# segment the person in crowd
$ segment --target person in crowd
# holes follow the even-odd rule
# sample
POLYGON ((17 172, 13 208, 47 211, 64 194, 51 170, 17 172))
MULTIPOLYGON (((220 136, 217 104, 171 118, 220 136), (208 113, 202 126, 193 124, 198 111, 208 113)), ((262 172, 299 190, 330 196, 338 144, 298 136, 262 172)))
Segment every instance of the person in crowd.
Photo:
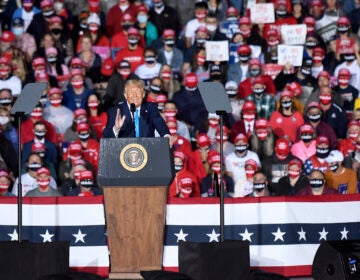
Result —
MULTIPOLYGON (((167 100, 169 101, 165 102, 163 111, 159 113, 164 117, 164 120, 167 117, 176 117, 177 115, 178 110, 175 103, 171 101, 167 100)), ((189 128, 187 127, 186 123, 178 119, 177 120, 177 134, 182 136, 186 138, 187 140, 191 141, 190 136, 189 128)))
POLYGON ((352 194, 358 192, 357 187, 357 179, 356 172, 349 168, 343 166, 344 157, 342 153, 337 150, 332 150, 326 160, 329 165, 329 170, 325 173, 325 177, 328 187, 335 189, 338 193, 343 194, 352 194))
MULTIPOLYGON (((209 165, 209 173, 202 180, 200 184, 201 192, 201 197, 216 197, 220 196, 221 179, 220 176, 221 170, 220 153, 213 151, 209 151, 207 160, 209 165)), ((234 183, 232 178, 226 174, 225 170, 223 167, 222 179, 222 183, 224 190, 224 197, 233 197, 234 193, 234 183)))
POLYGON ((160 48, 157 50, 158 62, 163 65, 166 64, 170 66, 173 73, 175 73, 179 74, 181 71, 183 64, 184 61, 183 52, 176 47, 175 45, 176 35, 176 31, 171 29, 165 29, 162 35, 164 46, 160 48))
POLYGON ((24 22, 24 31, 28 31, 27 30, 33 19, 34 15, 40 13, 41 11, 38 7, 34 5, 34 1, 32 0, 22 0, 22 5, 16 9, 12 15, 12 20, 14 20, 16 18, 21 18, 24 22))
POLYGON ((58 51, 55 47, 50 47, 45 49, 45 54, 47 62, 47 73, 50 77, 51 76, 57 80, 57 84, 58 84, 60 88, 63 88, 70 75, 69 70, 67 66, 62 60, 58 51))
POLYGON ((256 108, 255 103, 251 100, 245 100, 241 110, 240 119, 239 121, 235 122, 231 128, 230 136, 229 138, 233 143, 234 138, 240 133, 246 134, 248 138, 253 134, 255 121, 256 117, 256 108))
POLYGON ((196 2, 195 5, 195 18, 187 22, 185 28, 185 43, 187 48, 190 48, 194 41, 195 36, 195 32, 199 26, 205 26, 205 19, 208 12, 208 7, 206 3, 204 2, 196 2))
POLYGON ((291 147, 291 153, 295 156, 299 158, 302 162, 305 162, 305 160, 316 154, 316 142, 314 138, 314 131, 313 127, 309 124, 304 124, 299 127, 300 140, 294 143, 291 147))
POLYGON ((249 196, 258 197, 271 196, 268 188, 268 180, 263 171, 259 170, 255 172, 253 178, 253 191, 251 195, 249 196))
POLYGON ((157 104, 149 102, 142 102, 145 95, 144 83, 140 80, 128 80, 125 85, 124 94, 127 102, 122 102, 112 108, 107 112, 108 118, 107 124, 103 132, 103 137, 107 138, 120 137, 153 137, 155 128, 157 130, 161 137, 166 137, 171 138, 170 133, 163 118, 161 116, 157 108, 157 104), (136 108, 133 108, 134 104, 136 108))
POLYGON ((167 95, 169 101, 172 99, 174 93, 180 90, 180 85, 179 81, 175 78, 175 74, 172 70, 171 66, 167 64, 162 64, 162 65, 159 72, 159 78, 161 79, 162 83, 161 89, 163 93, 167 95))
POLYGON ((247 78, 248 78, 249 62, 251 54, 251 49, 249 45, 245 44, 241 44, 237 49, 238 60, 239 61, 232 64, 230 64, 227 70, 227 73, 226 77, 228 81, 235 81, 238 85, 242 82, 247 78))
POLYGON ((296 194, 297 196, 310 195, 318 195, 333 194, 337 194, 336 190, 333 189, 327 186, 324 173, 322 171, 314 169, 311 172, 308 176, 309 180, 309 186, 307 186, 302 189, 296 194))
POLYGON ((178 118, 184 121, 189 125, 194 127, 196 131, 202 132, 206 132, 207 130, 205 127, 206 121, 207 123, 208 114, 202 98, 199 91, 198 86, 198 79, 195 73, 186 73, 184 80, 185 87, 180 90, 174 94, 172 100, 176 105, 178 109, 178 118))
POLYGON ((153 41, 157 39, 158 37, 158 33, 157 29, 154 24, 150 21, 149 20, 148 9, 145 4, 141 4, 137 6, 137 14, 135 27, 140 30, 139 31, 143 38, 144 37, 146 43, 146 47, 150 47, 152 45, 153 41))
MULTIPOLYGON (((176 33, 180 32, 181 28, 179 18, 180 15, 177 12, 178 10, 174 8, 167 4, 167 2, 163 0, 153 0, 153 7, 150 9, 149 14, 149 19, 155 26, 157 28, 158 34, 163 34, 164 30, 167 29, 171 29, 176 31, 176 33)), ((194 4, 192 4, 187 5, 190 6, 194 4)), ((180 7, 183 9, 186 7, 180 7)), ((180 4, 183 6, 183 3, 180 4)))
POLYGON ((80 108, 84 109, 86 105, 86 103, 88 96, 94 91, 90 89, 86 89, 84 85, 84 75, 83 70, 75 68, 71 70, 70 84, 68 88, 68 89, 63 92, 63 97, 62 104, 68 108, 73 111, 80 108))
POLYGON ((58 140, 62 142, 64 134, 67 128, 71 126, 74 116, 73 111, 66 107, 67 106, 62 105, 62 101, 63 97, 61 89, 54 87, 49 89, 47 94, 50 105, 45 107, 43 111, 43 118, 50 123, 55 127, 58 140))
POLYGON ((0 56, 0 89, 6 88, 11 90, 12 96, 17 98, 20 94, 22 89, 22 84, 20 79, 16 76, 12 74, 11 65, 11 61, 5 56, 0 56))
POLYGON ((245 100, 250 100, 254 102, 256 107, 256 113, 257 117, 261 117, 263 118, 270 119, 270 117, 275 110, 276 105, 274 96, 268 93, 265 83, 265 82, 262 76, 256 76, 252 81, 252 94, 248 96, 245 100))
POLYGON ((254 128, 254 132, 249 139, 250 145, 250 150, 256 153, 259 157, 261 162, 265 157, 270 157, 274 152, 274 148, 277 138, 270 126, 268 121, 264 118, 259 118, 255 120, 254 128))
POLYGON ((274 82, 272 78, 268 75, 262 74, 262 64, 260 59, 258 58, 253 58, 249 60, 249 61, 248 71, 249 75, 246 79, 239 84, 238 91, 240 98, 246 98, 252 94, 253 92, 254 79, 258 77, 258 81, 262 81, 264 88, 268 94, 274 95, 276 94, 276 90, 274 82))
MULTIPOLYGON (((234 152, 235 148, 234 144, 230 142, 229 141, 229 129, 225 126, 223 126, 223 156, 226 156, 234 152)), ((217 151, 219 154, 220 152, 220 138, 221 140, 220 133, 220 126, 218 126, 216 127, 215 136, 215 144, 214 142, 211 146, 211 149, 217 151)))
POLYGON ((261 167, 261 164, 258 155, 250 150, 249 149, 248 137, 244 134, 240 133, 235 137, 234 141, 235 147, 235 151, 226 157, 225 158, 225 162, 227 174, 233 178, 235 185, 238 180, 245 177, 245 163, 247 159, 252 159, 256 162, 258 167, 261 167))
POLYGON ((192 147, 190 141, 186 139, 186 138, 182 136, 177 134, 177 121, 176 117, 166 117, 165 120, 166 124, 173 139, 173 144, 172 149, 175 151, 181 151, 188 157, 186 158, 190 158, 192 154, 192 147))
POLYGON ((36 172, 36 182, 38 186, 34 189, 28 191, 25 196, 30 197, 55 197, 62 196, 62 195, 59 191, 55 189, 50 186, 51 178, 49 169, 45 167, 40 167, 36 172))
MULTIPOLYGON (((75 188, 79 186, 80 180, 80 172, 86 170, 88 170, 85 160, 81 159, 80 155, 78 159, 70 160, 71 154, 70 156, 66 161, 67 165, 69 162, 70 164, 66 166, 66 172, 62 174, 67 176, 65 177, 61 177, 61 169, 59 169, 59 176, 61 179, 61 184, 59 187, 60 192, 65 196, 69 193, 75 188)), ((81 152, 81 146, 80 148, 80 154, 81 152)), ((66 162, 63 161, 61 164, 66 162)))
POLYGON ((16 153, 17 155, 18 151, 18 140, 19 142, 17 130, 11 122, 11 119, 10 112, 6 107, 1 105, 1 92, 0 94, 0 130, 4 136, 12 145, 13 149, 16 153))
POLYGON ((37 135, 42 138, 45 134, 45 138, 50 141, 57 145, 58 143, 58 139, 56 134, 56 130, 54 126, 43 118, 43 109, 41 105, 42 104, 38 104, 33 110, 28 119, 22 122, 21 125, 21 132, 22 136, 21 139, 21 143, 22 145, 27 142, 33 140, 36 135, 35 135, 34 131, 34 127, 37 122, 40 121, 44 123, 46 128, 46 131, 42 131, 42 135, 37 135))
POLYGON ((192 196, 196 197, 200 196, 200 187, 197 179, 193 172, 189 169, 188 164, 188 159, 189 159, 182 151, 178 150, 177 150, 173 152, 174 161, 175 175, 175 176, 173 180, 170 185, 169 190, 168 196, 171 197, 178 197, 181 191, 180 184, 181 179, 186 178, 190 178, 192 182, 192 196))
POLYGON ((178 197, 181 198, 185 198, 194 197, 193 193, 194 191, 194 185, 195 183, 192 178, 188 177, 184 177, 180 179, 178 183, 179 189, 178 197))
POLYGON ((150 47, 145 47, 143 56, 144 55, 143 59, 144 63, 138 66, 135 71, 135 75, 136 75, 145 82, 145 85, 148 85, 151 79, 158 76, 161 66, 161 64, 157 62, 157 57, 156 50, 150 47))
POLYGON ((270 126, 278 138, 285 137, 289 137, 292 143, 296 142, 296 136, 298 128, 304 123, 304 120, 301 112, 299 112, 295 106, 294 100, 294 96, 293 92, 285 89, 280 93, 279 100, 280 104, 278 110, 273 112, 270 118, 270 126))
POLYGON ((312 156, 305 160, 304 164, 303 173, 309 176, 312 171, 315 170, 319 170, 324 173, 329 169, 329 165, 326 159, 328 156, 330 152, 329 145, 329 139, 325 136, 317 136, 316 141, 316 151, 315 155, 312 156))
POLYGON ((14 194, 10 192, 12 181, 12 179, 10 175, 6 169, 1 169, 0 172, 0 197, 4 197, 5 196, 7 197, 14 196, 14 194))
POLYGON ((183 69, 184 73, 194 72, 196 75, 199 81, 203 82, 208 80, 210 76, 210 68, 209 63, 210 62, 206 61, 206 48, 202 47, 198 47, 194 52, 194 53, 190 62, 191 63, 184 63, 183 69))
MULTIPOLYGON (((21 174, 22 188, 22 196, 25 196, 27 192, 37 188, 38 184, 36 179, 37 177, 36 173, 39 169, 43 167, 43 161, 39 154, 37 153, 30 153, 26 161, 26 168, 27 172, 23 174, 21 174)), ((16 179, 13 186, 12 193, 17 196, 18 194, 18 178, 16 178, 16 179)), ((57 184, 54 178, 50 176, 50 186, 56 190, 57 188, 57 184)))
POLYGON ((307 106, 305 114, 305 123, 311 125, 313 129, 315 136, 322 135, 327 136, 330 142, 330 150, 337 149, 339 145, 334 129, 322 119, 324 113, 321 108, 320 104, 317 102, 310 102, 307 106))
MULTIPOLYGON (((59 157, 58 159, 58 149, 56 145, 52 142, 46 139, 47 130, 46 127, 45 123, 42 121, 36 121, 33 128, 34 137, 33 139, 23 144, 22 153, 22 161, 24 165, 26 163, 25 162, 29 155, 32 151, 32 148, 33 144, 39 143, 44 144, 45 150, 46 148, 45 156, 42 160, 52 164, 52 165, 57 171, 59 157)), ((52 177, 56 178, 56 176, 52 177)))
POLYGON ((72 124, 66 129, 62 140, 62 144, 63 148, 65 148, 71 143, 72 143, 78 139, 78 136, 76 131, 77 127, 78 124, 82 123, 86 123, 89 125, 90 129, 90 138, 94 140, 98 140, 96 132, 89 120, 88 112, 84 109, 81 108, 74 111, 74 116, 72 124))
POLYGON ((102 101, 101 97, 97 92, 93 92, 93 93, 89 95, 86 105, 86 109, 90 124, 94 129, 96 133, 97 137, 97 139, 101 139, 102 137, 103 129, 105 128, 107 121, 107 115, 105 111, 103 110, 103 106, 101 102, 102 101))
POLYGON ((360 123, 356 120, 352 120, 354 121, 349 122, 347 126, 347 130, 346 137, 345 139, 340 140, 338 150, 342 153, 344 157, 346 157, 351 154, 356 150, 356 142, 358 137, 360 133, 360 123))
POLYGON ((292 159, 288 164, 288 175, 284 176, 285 177, 280 178, 276 188, 272 189, 275 195, 282 196, 280 195, 292 196, 296 195, 299 191, 309 185, 309 180, 307 176, 302 174, 302 169, 303 165, 301 161, 298 159, 292 159))
POLYGON ((245 197, 250 195, 253 191, 253 177, 255 173, 258 169, 258 166, 256 161, 252 159, 247 159, 244 164, 245 173, 246 177, 240 178, 235 182, 234 191, 234 197, 245 197))
POLYGON ((116 34, 122 31, 122 27, 119 23, 119 19, 123 16, 122 15, 127 13, 131 15, 131 16, 135 18, 136 12, 136 8, 134 4, 130 3, 130 1, 126 0, 119 0, 116 4, 111 7, 107 13, 106 18, 106 32, 109 37, 111 37, 116 34))
POLYGON ((93 172, 89 170, 82 170, 84 171, 79 171, 79 185, 78 185, 66 194, 68 196, 72 196, 87 197, 91 196, 102 195, 103 193, 101 189, 96 185, 96 182, 94 178, 93 172))

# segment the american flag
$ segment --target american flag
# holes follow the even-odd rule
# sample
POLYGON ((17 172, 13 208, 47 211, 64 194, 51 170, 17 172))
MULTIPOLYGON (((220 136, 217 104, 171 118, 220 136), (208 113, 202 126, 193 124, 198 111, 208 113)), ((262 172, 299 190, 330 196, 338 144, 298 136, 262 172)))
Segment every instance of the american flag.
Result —
MULTIPOLYGON (((22 239, 37 243, 59 241, 70 241, 70 270, 94 273, 104 277, 109 276, 109 253, 107 243, 104 209, 103 200, 103 196, 97 196, 95 197, 65 197, 27 198, 23 198, 23 218, 22 239)), ((0 240, 3 241, 14 241, 18 240, 17 214, 17 197, 0 197, 0 240)))
MULTIPOLYGON (((225 220, 224 239, 235 240, 248 240, 250 244, 250 256, 251 268, 264 270, 281 274, 287 276, 302 276, 311 275, 312 264, 316 252, 321 242, 333 240, 354 240, 360 238, 360 195, 336 195, 296 197, 267 197, 259 198, 251 197, 247 198, 225 199, 225 220)), ((178 242, 181 240, 193 242, 220 242, 220 219, 219 200, 215 198, 191 199, 172 198, 168 200, 163 265, 166 270, 178 271, 178 242)))

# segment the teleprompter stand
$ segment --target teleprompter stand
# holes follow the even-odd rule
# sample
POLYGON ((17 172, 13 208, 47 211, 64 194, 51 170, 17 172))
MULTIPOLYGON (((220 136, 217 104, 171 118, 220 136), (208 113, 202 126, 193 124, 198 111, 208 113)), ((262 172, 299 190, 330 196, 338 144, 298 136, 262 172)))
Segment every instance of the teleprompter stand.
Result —
POLYGON ((143 279, 140 275, 140 271, 149 270, 160 270, 162 266, 165 215, 168 187, 174 175, 173 162, 169 147, 168 138, 105 138, 100 140, 100 153, 98 177, 99 182, 104 188, 104 196, 110 252, 110 264, 111 268, 110 279, 143 279))

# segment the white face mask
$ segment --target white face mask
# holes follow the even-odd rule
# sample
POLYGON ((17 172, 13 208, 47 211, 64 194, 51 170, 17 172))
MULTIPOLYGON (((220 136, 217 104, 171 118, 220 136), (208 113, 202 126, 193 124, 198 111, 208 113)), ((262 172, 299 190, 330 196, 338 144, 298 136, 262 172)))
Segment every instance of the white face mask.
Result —
POLYGON ((214 32, 216 29, 217 28, 216 25, 206 25, 206 29, 207 28, 209 32, 214 32))

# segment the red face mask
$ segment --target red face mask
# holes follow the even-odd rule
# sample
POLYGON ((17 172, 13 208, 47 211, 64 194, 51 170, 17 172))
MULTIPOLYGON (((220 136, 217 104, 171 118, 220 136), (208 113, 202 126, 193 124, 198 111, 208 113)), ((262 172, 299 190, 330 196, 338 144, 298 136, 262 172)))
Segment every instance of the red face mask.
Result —
POLYGON ((205 62, 206 59, 205 56, 199 55, 197 55, 197 62, 199 66, 203 66, 205 62))
POLYGON ((264 141, 266 138, 268 134, 268 133, 267 129, 258 129, 254 132, 256 132, 256 134, 261 141, 264 141))
POLYGON ((165 81, 169 81, 171 76, 171 71, 168 71, 166 70, 162 72, 162 79, 165 81))
POLYGON ((85 81, 81 80, 74 80, 76 81, 72 81, 71 84, 75 89, 79 89, 83 87, 83 82, 85 81))
POLYGON ((331 103, 332 99, 332 98, 331 94, 320 94, 319 99, 320 103, 324 104, 322 105, 327 105, 331 103))
POLYGON ((50 180, 51 179, 37 179, 38 184, 39 188, 44 189, 45 189, 49 186, 50 180))
POLYGON ((243 119, 249 122, 253 121, 255 118, 255 114, 251 113, 246 113, 243 115, 243 119))
POLYGON ((89 102, 88 105, 89 108, 92 109, 97 109, 99 104, 97 103, 99 102, 89 102))
POLYGON ((0 190, 2 190, 3 191, 8 189, 9 188, 9 184, 0 184, 0 190))
POLYGON ((255 170, 252 168, 249 168, 245 169, 245 173, 248 180, 249 179, 253 178, 254 174, 255 174, 255 170))
POLYGON ((185 187, 181 188, 181 191, 180 189, 182 196, 182 197, 187 198, 191 196, 192 191, 192 187, 191 186, 189 187, 185 187))
POLYGON ((299 176, 300 174, 300 170, 295 170, 289 169, 288 171, 289 177, 293 179, 299 176))
POLYGON ((54 107, 60 107, 62 102, 62 98, 52 98, 54 99, 50 99, 50 104, 54 107))

